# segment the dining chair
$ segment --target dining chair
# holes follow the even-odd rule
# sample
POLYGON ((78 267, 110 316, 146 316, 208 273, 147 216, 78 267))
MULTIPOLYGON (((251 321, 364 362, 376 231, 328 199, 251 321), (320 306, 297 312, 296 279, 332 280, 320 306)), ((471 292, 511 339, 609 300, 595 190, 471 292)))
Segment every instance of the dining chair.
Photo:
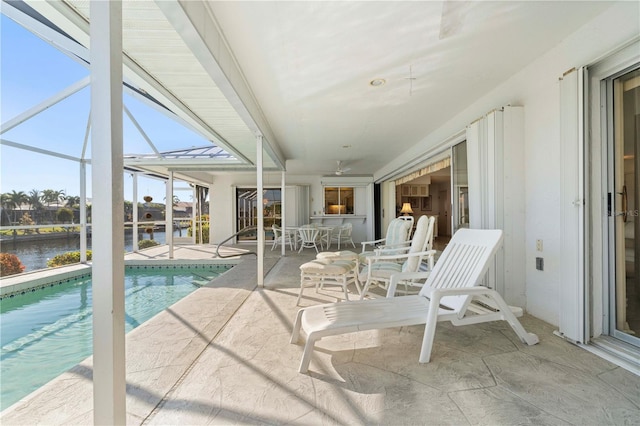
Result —
POLYGON ((332 240, 332 234, 334 230, 334 227, 326 226, 319 226, 319 235, 318 239, 322 249, 327 250, 330 248, 332 240))
POLYGON ((277 247, 278 244, 287 246, 287 243, 292 251, 294 248, 293 246, 294 244, 290 234, 287 230, 283 229, 279 226, 273 223, 272 228, 274 236, 273 239, 273 243, 271 249, 272 250, 277 247))
POLYGON ((298 231, 301 241, 300 247, 298 251, 299 253, 305 248, 314 248, 318 252, 317 244, 319 236, 319 228, 312 226, 303 226, 298 229, 298 231))
POLYGON ((351 243, 354 249, 356 246, 352 239, 352 235, 353 223, 346 223, 334 229, 335 231, 332 236, 331 241, 336 243, 339 251, 341 244, 351 243))

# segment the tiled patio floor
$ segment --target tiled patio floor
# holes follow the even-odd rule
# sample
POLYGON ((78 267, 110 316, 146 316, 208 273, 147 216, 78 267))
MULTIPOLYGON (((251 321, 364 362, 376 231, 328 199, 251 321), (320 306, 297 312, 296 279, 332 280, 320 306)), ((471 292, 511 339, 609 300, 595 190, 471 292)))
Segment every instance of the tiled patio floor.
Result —
MULTIPOLYGON (((526 329, 539 335, 541 343, 530 347, 523 345, 504 322, 458 327, 439 323, 431 363, 422 365, 417 362, 424 327, 417 326, 356 333, 322 339, 318 344, 308 374, 297 373, 303 346, 289 344, 299 282, 299 264, 315 256, 315 250, 282 258, 267 248, 265 288, 256 288, 255 259, 252 255, 208 287, 202 288, 127 335, 127 424, 171 425, 224 424, 430 424, 476 425, 551 424, 606 425, 640 424, 640 377, 635 375, 553 335, 555 327, 527 315, 521 319, 526 329)), ((87 360, 2 413, 1 424, 92 424, 91 359, 87 360)), ((332 300, 333 289, 319 295, 310 290, 300 304, 304 306, 332 300)), ((198 248, 182 247, 175 251, 177 259, 191 250, 210 260, 211 252, 198 248)), ((161 259, 167 255, 160 250, 143 252, 145 257, 161 259)))

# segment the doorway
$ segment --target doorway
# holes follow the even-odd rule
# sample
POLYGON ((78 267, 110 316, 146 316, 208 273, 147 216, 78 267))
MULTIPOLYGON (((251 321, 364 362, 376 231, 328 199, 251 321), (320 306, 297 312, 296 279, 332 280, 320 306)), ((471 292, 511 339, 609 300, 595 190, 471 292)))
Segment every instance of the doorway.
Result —
POLYGON ((606 99, 607 111, 606 117, 607 139, 607 216, 608 251, 609 333, 612 337, 640 347, 640 263, 638 259, 640 252, 640 220, 638 203, 640 186, 640 66, 637 65, 603 81, 604 89, 608 95, 606 99))
POLYGON ((270 188, 264 189, 261 197, 254 186, 248 188, 236 188, 236 231, 240 231, 246 228, 250 228, 238 236, 238 242, 257 241, 257 230, 252 228, 257 228, 258 209, 262 209, 263 213, 265 234, 265 240, 273 240, 272 226, 275 225, 281 226, 282 203, 281 202, 281 188, 270 188))
POLYGON ((582 302, 584 316, 582 341, 589 343, 588 347, 634 369, 640 368, 640 247, 640 175, 640 40, 634 40, 601 60, 582 69, 578 75, 584 82, 576 92, 584 95, 585 139, 585 184, 586 206, 584 251, 585 255, 585 297, 582 302))

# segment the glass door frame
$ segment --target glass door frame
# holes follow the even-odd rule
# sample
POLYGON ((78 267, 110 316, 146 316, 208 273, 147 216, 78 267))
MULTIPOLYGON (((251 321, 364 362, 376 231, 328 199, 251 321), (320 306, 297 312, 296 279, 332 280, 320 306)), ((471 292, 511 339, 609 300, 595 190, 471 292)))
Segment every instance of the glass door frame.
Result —
MULTIPOLYGON (((625 232, 624 227, 628 207, 625 206, 624 193, 624 155, 623 124, 623 120, 619 112, 624 110, 622 97, 623 93, 619 79, 630 73, 637 72, 640 68, 640 62, 629 68, 626 68, 601 81, 602 92, 605 98, 606 106, 604 116, 606 129, 607 165, 607 202, 608 268, 609 272, 607 281, 609 296, 608 311, 607 315, 608 323, 605 328, 610 336, 633 345, 640 347, 640 338, 620 329, 620 322, 627 322, 626 307, 627 303, 626 284, 625 232), (621 291, 622 286, 625 291, 621 291)), ((635 174, 639 173, 636 167, 635 174)))
MULTIPOLYGON (((609 214, 610 192, 616 192, 611 184, 612 178, 612 159, 609 142, 613 134, 610 89, 607 93, 607 83, 637 67, 640 62, 638 54, 640 47, 640 39, 635 39, 606 57, 584 68, 585 146, 585 193, 587 198, 584 248, 586 289, 584 304, 584 331, 585 341, 620 354, 630 351, 635 354, 640 353, 640 347, 637 342, 629 343, 626 337, 613 332, 615 328, 615 295, 610 284, 615 271, 615 264, 610 255, 610 248, 615 241, 614 227, 610 225, 614 220, 609 214), (621 344, 629 346, 621 352, 616 347, 621 344)), ((620 355, 623 359, 628 356, 620 355)))

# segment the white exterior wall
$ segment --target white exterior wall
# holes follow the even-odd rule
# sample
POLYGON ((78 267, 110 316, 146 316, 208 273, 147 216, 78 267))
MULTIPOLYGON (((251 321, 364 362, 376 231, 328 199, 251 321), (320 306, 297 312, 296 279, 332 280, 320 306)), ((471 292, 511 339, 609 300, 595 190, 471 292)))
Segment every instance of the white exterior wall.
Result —
MULTIPOLYGON (((555 325, 559 324, 560 312, 562 308, 560 289, 563 284, 559 262, 562 258, 561 225, 561 166, 559 79, 565 71, 592 63, 640 34, 640 8, 638 3, 626 3, 612 7, 591 23, 575 33, 531 66, 523 76, 533 79, 539 73, 539 79, 532 81, 523 97, 525 108, 526 216, 526 267, 527 311, 533 315, 555 325), (545 271, 536 271, 535 265, 535 256, 543 256, 545 271), (543 253, 536 251, 536 239, 543 239, 543 253)), ((594 277, 593 285, 601 285, 601 277, 594 277)))
MULTIPOLYGON (((414 147, 401 155, 376 174, 382 176, 437 145, 493 109, 508 105, 520 105, 524 107, 525 121, 525 246, 526 308, 529 313, 554 325, 559 324, 560 300, 560 264, 561 254, 560 233, 561 213, 560 209, 561 181, 560 157, 561 151, 559 143, 560 137, 559 79, 566 70, 592 63, 640 35, 640 4, 636 2, 617 2, 595 19, 568 37, 554 49, 549 51, 484 97, 450 120, 414 147), (542 255, 546 264, 544 271, 535 271, 535 257, 542 255), (536 252, 536 239, 543 239, 543 253, 536 252)), ((595 285, 602 277, 594 277, 595 285)))
MULTIPOLYGON (((218 243, 229 237, 235 232, 234 223, 236 215, 235 206, 235 187, 254 187, 256 183, 256 173, 229 173, 219 175, 214 179, 213 190, 210 194, 210 212, 212 220, 211 224, 213 236, 212 243, 218 243)), ((373 209, 368 206, 373 203, 372 198, 368 196, 369 187, 363 187, 349 182, 350 177, 346 177, 343 186, 357 186, 355 195, 356 209, 356 215, 367 215, 367 221, 353 220, 353 239, 356 243, 373 239, 373 209)), ((310 189, 310 205, 309 212, 311 216, 322 214, 323 202, 323 189, 322 184, 323 178, 319 176, 299 176, 287 175, 286 186, 303 185, 308 185, 310 189)), ((264 187, 280 187, 280 172, 264 172, 264 187)), ((309 217, 305 223, 310 222, 309 217)))

